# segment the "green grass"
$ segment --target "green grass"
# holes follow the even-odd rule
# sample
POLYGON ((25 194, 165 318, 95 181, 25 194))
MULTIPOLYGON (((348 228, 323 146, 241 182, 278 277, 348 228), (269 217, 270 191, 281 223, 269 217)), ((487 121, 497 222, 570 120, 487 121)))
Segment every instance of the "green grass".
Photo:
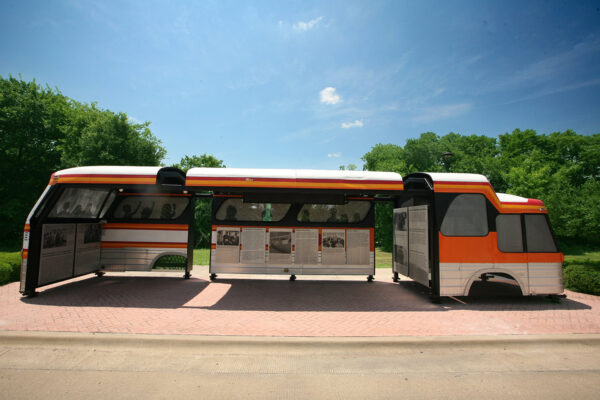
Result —
POLYGON ((376 248, 375 254, 375 258, 376 268, 392 268, 392 254, 393 253, 384 251, 380 248, 376 248))
POLYGON ((11 282, 18 281, 20 276, 20 251, 0 251, 0 286, 11 282))
POLYGON ((194 249, 194 265, 209 265, 210 255, 210 249, 206 248, 202 248, 204 249, 194 249))

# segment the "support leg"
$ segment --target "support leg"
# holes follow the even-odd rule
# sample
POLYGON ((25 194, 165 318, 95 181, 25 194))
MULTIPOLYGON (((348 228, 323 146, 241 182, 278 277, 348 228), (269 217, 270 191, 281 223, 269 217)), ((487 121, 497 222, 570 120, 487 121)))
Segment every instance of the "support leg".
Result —
POLYGON ((291 281, 295 281, 296 279, 296 275, 292 274, 289 279, 291 281))
POLYGON ((393 273, 393 279, 392 277, 393 282, 399 282, 400 278, 399 280, 399 274, 396 272, 393 273))
POLYGON ((217 277, 217 274, 213 273, 210 274, 210 279, 211 281, 215 281, 217 277))
POLYGON ((95 274, 97 277, 101 277, 105 275, 105 272, 101 271, 96 271, 95 274))
POLYGON ((192 274, 188 271, 187 270, 184 274, 183 278, 186 279, 190 279, 191 275, 192 274))
POLYGON ((368 275, 367 280, 368 282, 372 282, 374 278, 373 275, 368 275))

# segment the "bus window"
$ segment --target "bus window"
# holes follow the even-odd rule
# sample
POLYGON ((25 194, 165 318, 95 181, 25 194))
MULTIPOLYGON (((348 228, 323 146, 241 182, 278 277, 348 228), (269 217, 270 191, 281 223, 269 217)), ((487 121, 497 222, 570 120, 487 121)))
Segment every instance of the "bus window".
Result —
POLYGON ((54 218, 96 218, 105 199, 109 192, 109 189, 79 188, 66 188, 52 210, 47 217, 54 218))
POLYGON ((497 239, 498 249, 503 252, 523 252, 523 245, 521 223, 521 216, 514 214, 499 214, 496 218, 497 239))
POLYGON ((488 228, 486 204, 484 196, 479 194, 460 194, 453 199, 446 213, 441 226, 441 233, 446 236, 486 236, 488 233, 488 228))
POLYGON ((525 222, 527 245, 527 252, 557 252, 557 249, 545 215, 535 214, 531 215, 525 215, 525 222))
POLYGON ((99 218, 103 218, 106 214, 115 199, 117 194, 116 191, 112 191, 105 202, 103 207, 100 213, 99 218))
POLYGON ((367 201, 350 201, 346 204, 341 205, 323 204, 304 204, 297 216, 297 221, 302 222, 311 222, 350 223, 360 223, 365 219, 371 207, 371 203, 367 201))
POLYGON ((189 203, 189 197, 159 196, 126 196, 120 202, 112 214, 112 218, 123 219, 133 219, 146 220, 150 219, 157 220, 171 220, 179 218, 183 214, 189 203))
POLYGON ((234 221, 257 222, 261 221, 268 222, 272 221, 275 222, 281 221, 285 217, 292 204, 278 203, 248 203, 239 198, 234 199, 228 199, 221 204, 215 215, 216 219, 220 221, 234 221))

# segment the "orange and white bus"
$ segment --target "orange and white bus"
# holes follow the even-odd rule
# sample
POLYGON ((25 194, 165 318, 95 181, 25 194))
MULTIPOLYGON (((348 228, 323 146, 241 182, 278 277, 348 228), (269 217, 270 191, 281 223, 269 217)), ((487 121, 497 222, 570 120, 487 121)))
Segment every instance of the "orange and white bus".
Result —
POLYGON ((375 201, 393 202, 394 208, 393 280, 398 281, 403 275, 428 287, 433 298, 468 295, 473 282, 494 276, 514 279, 524 295, 559 294, 563 292, 562 275, 563 254, 558 251, 543 202, 495 192, 486 178, 477 174, 416 173, 405 176, 390 172, 216 168, 192 168, 185 174, 176 168, 107 166, 73 168, 53 173, 48 186, 28 216, 24 234, 20 292, 32 296, 38 287, 90 273, 102 274, 107 271, 150 270, 159 258, 165 255, 179 255, 187 258, 184 277, 189 278, 193 263, 194 201, 197 196, 212 197, 212 226, 209 274, 212 280, 219 274, 271 274, 288 275, 292 281, 299 275, 365 275, 370 282, 375 272, 375 201))
POLYGON ((339 171, 271 169, 195 168, 188 170, 186 184, 190 190, 210 190, 213 196, 212 231, 210 271, 210 279, 215 279, 218 273, 251 274, 288 274, 293 281, 297 275, 366 275, 370 282, 375 272, 375 257, 374 238, 375 216, 374 201, 376 196, 384 195, 391 196, 403 189, 402 176, 392 172, 339 171))
POLYGON ((70 168, 52 174, 49 184, 31 211, 25 224, 22 255, 20 290, 24 295, 33 295, 38 287, 94 272, 101 276, 105 271, 150 270, 159 258, 165 255, 178 255, 187 257, 186 277, 191 269, 193 211, 191 194, 184 189, 185 173, 174 168, 144 167, 103 166, 70 168))
POLYGON ((394 221, 394 279, 398 279, 399 274, 407 276, 430 288, 433 296, 467 296, 474 281, 494 276, 509 278, 517 282, 523 295, 558 294, 563 292, 562 272, 563 254, 559 252, 549 221, 546 208, 542 201, 495 192, 485 176, 474 174, 444 173, 413 173, 404 178, 404 190, 395 198, 394 221))

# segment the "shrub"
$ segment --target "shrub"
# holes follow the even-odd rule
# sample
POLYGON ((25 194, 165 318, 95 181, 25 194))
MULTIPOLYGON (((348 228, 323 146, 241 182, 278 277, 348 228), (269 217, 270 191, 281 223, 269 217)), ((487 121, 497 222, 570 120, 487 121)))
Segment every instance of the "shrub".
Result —
POLYGON ((565 262, 565 268, 563 272, 564 282, 565 287, 570 290, 595 295, 600 295, 600 262, 587 260, 583 262, 579 261, 573 262, 565 262))
POLYGON ((3 285, 12 282, 18 281, 20 278, 20 256, 19 252, 13 252, 9 253, 0 253, 0 285, 3 285))
POLYGON ((187 261, 187 259, 185 256, 173 255, 166 255, 159 258, 155 263, 153 267, 155 269, 185 269, 187 261))

